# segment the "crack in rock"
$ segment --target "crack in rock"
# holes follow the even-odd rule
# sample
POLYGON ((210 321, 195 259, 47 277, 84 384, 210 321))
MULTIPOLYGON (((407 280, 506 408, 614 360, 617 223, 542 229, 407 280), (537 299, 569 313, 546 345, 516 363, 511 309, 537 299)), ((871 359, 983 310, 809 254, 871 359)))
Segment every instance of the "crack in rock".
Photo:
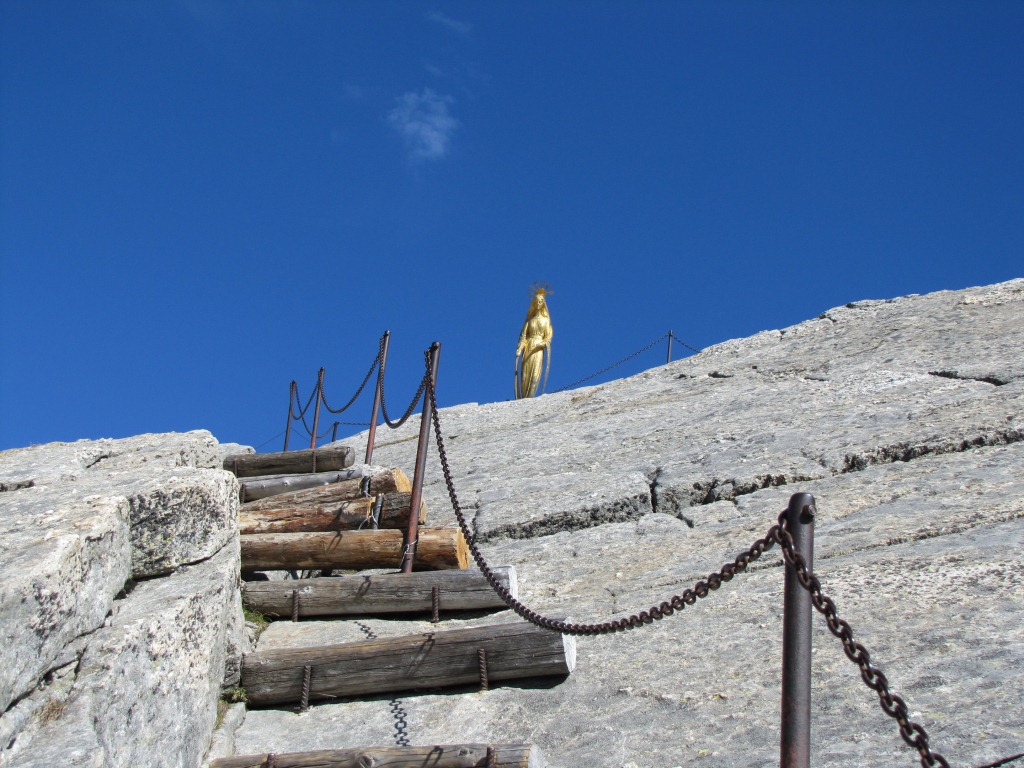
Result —
POLYGON ((786 485, 796 482, 807 482, 816 478, 800 475, 789 476, 785 474, 773 474, 767 473, 745 480, 730 478, 722 480, 715 478, 708 481, 693 482, 690 494, 690 506, 699 506, 711 504, 721 501, 732 501, 737 497, 754 493, 760 490, 786 485))
POLYGON ((619 499, 602 504, 557 513, 542 519, 496 527, 477 536, 477 542, 489 542, 499 539, 526 539, 566 532, 571 532, 610 523, 624 522, 638 519, 652 512, 651 497, 647 492, 639 495, 619 499))
POLYGON ((103 451, 86 463, 83 463, 84 468, 88 469, 93 467, 105 460, 113 457, 113 452, 109 451, 103 451))
POLYGON ((1010 379, 1005 379, 994 375, 978 376, 974 376, 962 374, 955 370, 940 370, 938 371, 928 371, 928 375, 949 379, 968 381, 976 381, 986 383, 995 386, 1003 386, 1010 383, 1010 379))
POLYGON ((34 487, 35 483, 35 479, 27 479, 25 480, 0 481, 0 492, 14 491, 34 487))
POLYGON ((997 430, 968 439, 950 440, 938 443, 917 443, 901 442, 875 448, 844 456, 842 467, 839 470, 839 474, 863 470, 874 465, 889 464, 899 462, 907 462, 923 456, 965 452, 976 448, 1006 445, 1024 440, 1024 430, 1016 429, 997 430))

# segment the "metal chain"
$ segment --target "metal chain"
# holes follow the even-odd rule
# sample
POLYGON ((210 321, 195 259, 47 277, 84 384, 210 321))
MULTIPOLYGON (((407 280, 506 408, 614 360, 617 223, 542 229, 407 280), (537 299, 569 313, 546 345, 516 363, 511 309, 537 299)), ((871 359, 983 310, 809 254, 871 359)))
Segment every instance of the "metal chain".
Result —
POLYGON ((468 526, 455 490, 443 440, 433 386, 427 386, 427 394, 430 399, 434 429, 442 470, 454 512, 474 560, 491 587, 514 612, 534 625, 565 634, 578 635, 595 635, 630 630, 664 618, 707 596, 740 572, 745 570, 777 541, 778 525, 772 526, 765 537, 756 541, 748 550, 742 553, 731 563, 726 564, 717 572, 698 582, 691 588, 637 614, 599 623, 572 623, 547 617, 532 610, 518 600, 499 582, 477 546, 468 526))
POLYGON ((442 471, 455 515, 476 564, 492 588, 512 610, 524 619, 540 627, 567 634, 580 635, 596 635, 628 630, 657 621, 703 598, 742 571, 777 542, 781 546, 785 561, 794 568, 799 582, 810 593, 813 606, 824 615, 830 632, 841 640, 846 656, 859 666, 864 683, 877 693, 883 711, 898 722, 901 738, 920 753, 922 768, 951 768, 942 755, 929 749, 929 738, 924 728, 910 719, 905 701, 898 695, 891 693, 886 676, 870 663, 870 655, 865 647, 853 639, 853 631, 848 623, 839 618, 834 602, 823 593, 819 580, 808 568, 804 559, 795 549, 792 537, 785 527, 785 509, 763 538, 756 540, 752 546, 718 571, 672 598, 637 614, 597 624, 570 623, 544 616, 532 610, 516 599, 497 579, 476 544, 474 537, 469 529, 455 490, 444 444, 433 386, 427 386, 427 394, 430 400, 434 430, 442 471))
MULTIPOLYGON (((304 407, 296 414, 292 409, 292 419, 295 420, 303 419, 317 392, 316 387, 304 407)), ((300 400, 297 384, 294 380, 290 388, 290 410, 293 405, 297 405, 300 400)))
MULTIPOLYGON (((408 712, 404 709, 402 699, 396 697, 389 700, 388 703, 393 719, 394 717, 395 741, 397 746, 402 747, 410 746, 408 731, 408 712)), ((374 640, 378 637, 371 627, 361 621, 356 621, 355 623, 366 636, 367 639, 374 640)))
POLYGON ((405 412, 397 421, 392 421, 389 417, 385 400, 385 388, 382 380, 381 391, 381 413, 384 421, 389 428, 396 429, 402 426, 408 419, 419 402, 427 386, 430 377, 428 363, 428 370, 421 381, 417 391, 405 412))
POLYGON ((944 756, 929 749, 929 737, 923 727, 909 719, 907 705, 903 699, 890 691, 887 678, 879 669, 871 664, 868 650, 861 644, 853 639, 853 630, 847 622, 839 618, 835 604, 822 590, 820 580, 808 569, 805 558, 795 549, 792 537, 785 527, 786 511, 779 516, 776 539, 780 544, 786 562, 793 567, 799 582, 810 594, 813 605, 825 618, 830 632, 841 641, 846 656, 859 667, 863 682, 878 694, 880 705, 884 712, 897 721, 901 737, 910 746, 916 749, 920 755, 922 768, 932 768, 939 766, 950 768, 944 756))
POLYGON ((553 390, 552 394, 571 389, 583 383, 599 376, 625 363, 652 348, 669 337, 670 333, 665 333, 646 346, 621 360, 591 375, 558 389, 553 390))
POLYGON ((345 405, 338 409, 333 409, 327 402, 325 394, 321 388, 320 394, 322 402, 328 411, 333 414, 340 414, 349 408, 359 397, 377 366, 381 362, 383 351, 383 345, 382 345, 362 382, 356 392, 352 397, 345 405))
POLYGON ((670 337, 689 350, 695 353, 699 353, 702 351, 688 344, 670 331, 668 334, 670 337))

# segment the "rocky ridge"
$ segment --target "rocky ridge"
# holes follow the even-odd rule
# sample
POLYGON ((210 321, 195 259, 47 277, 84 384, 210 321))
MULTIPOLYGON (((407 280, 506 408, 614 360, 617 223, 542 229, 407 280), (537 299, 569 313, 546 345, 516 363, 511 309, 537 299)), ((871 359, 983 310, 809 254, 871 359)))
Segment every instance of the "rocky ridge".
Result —
POLYGON ((0 690, 0 765, 49 766, 69 762, 90 766, 198 765, 209 743, 222 686, 237 685, 241 655, 248 647, 239 595, 238 486, 232 475, 219 469, 222 453, 242 448, 219 445, 207 431, 177 435, 144 435, 129 439, 58 443, 0 452, 0 690))
MULTIPOLYGON (((818 498, 816 569, 840 610, 932 737, 934 747, 956 765, 981 765, 1024 753, 1024 634, 1024 525, 1024 279, 993 286, 849 304, 792 327, 722 343, 690 358, 607 384, 523 401, 449 407, 440 414, 456 489, 489 562, 516 566, 525 602, 543 612, 588 621, 635 613, 691 586, 763 535, 794 492, 807 490, 818 498)), ((412 743, 533 740, 556 766, 777 766, 782 572, 774 549, 750 570, 683 613, 627 634, 579 639, 576 672, 558 685, 504 685, 485 694, 409 696, 403 699, 412 743)), ((918 763, 819 617, 815 619, 813 765, 908 766, 918 763)), ((303 715, 274 710, 250 711, 234 735, 237 752, 283 751, 393 743, 395 722, 387 700, 317 705, 303 715)), ((378 435, 375 462, 410 464, 418 425, 414 419, 399 431, 378 435)), ((431 455, 425 492, 434 525, 455 524, 435 453, 431 455)), ((304 642, 284 623, 272 625, 260 640, 269 647, 304 642)), ((303 634, 342 641, 353 627, 303 622, 303 634)), ((408 621, 367 620, 377 635, 405 634, 408 621)), ((511 620, 510 612, 444 624, 511 620)), ((365 434, 343 441, 360 450, 365 434)))
MULTIPOLYGON (((1024 408, 1024 279, 993 286, 846 305, 793 327, 731 341, 628 379, 525 401, 448 407, 440 415, 458 494, 488 560, 517 567, 521 597, 535 609, 587 622, 636 612, 690 587, 766 532, 793 491, 811 491, 818 500, 816 568, 829 594, 942 753, 955 765, 990 764, 1024 752, 1024 634, 1024 527, 1024 408)), ((218 466, 227 449, 202 432, 42 446, 0 454, 0 765, 199 765, 211 741, 218 694, 237 679, 237 662, 246 645, 238 604, 237 485, 218 466)), ((576 671, 564 681, 500 685, 488 691, 403 696, 401 702, 412 744, 534 741, 554 766, 777 766, 782 573, 775 549, 744 574, 676 616, 629 633, 578 640, 576 671)), ((892 766, 918 763, 819 618, 815 618, 813 765, 892 766)), ((208 756, 394 744, 397 724, 390 697, 314 705, 307 712, 231 709, 214 735, 208 756)), ((358 639, 367 629, 381 637, 425 629, 407 619, 272 624, 259 639, 261 648, 358 639)), ((418 425, 414 417, 402 430, 377 434, 376 463, 411 468, 418 425)), ((455 524, 435 453, 431 453, 425 491, 433 526, 455 524)), ((445 628, 514 620, 507 612, 444 620, 445 628)), ((343 441, 362 452, 365 434, 343 441)))

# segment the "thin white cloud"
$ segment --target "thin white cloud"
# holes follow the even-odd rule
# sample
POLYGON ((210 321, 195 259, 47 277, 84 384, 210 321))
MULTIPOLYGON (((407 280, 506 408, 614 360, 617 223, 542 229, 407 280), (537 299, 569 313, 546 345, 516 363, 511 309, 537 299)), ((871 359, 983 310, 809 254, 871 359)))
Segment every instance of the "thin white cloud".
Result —
POLYGON ((440 11, 434 10, 426 15, 429 20, 441 25, 450 30, 462 34, 471 34, 474 25, 457 20, 447 16, 440 11))
POLYGON ((454 101, 451 96, 439 95, 429 88, 424 88, 423 93, 408 92, 398 98, 396 106, 388 115, 388 121, 404 139, 411 158, 415 160, 435 160, 443 158, 448 153, 452 136, 460 123, 449 113, 449 107, 454 101))

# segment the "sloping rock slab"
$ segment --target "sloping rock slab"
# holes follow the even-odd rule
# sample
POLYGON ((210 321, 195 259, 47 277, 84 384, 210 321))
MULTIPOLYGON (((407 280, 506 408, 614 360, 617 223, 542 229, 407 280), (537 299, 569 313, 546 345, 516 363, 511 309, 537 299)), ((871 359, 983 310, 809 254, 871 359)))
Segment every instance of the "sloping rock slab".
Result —
POLYGON ((175 567, 209 558, 237 536, 238 496, 238 482, 228 473, 220 470, 187 468, 161 471, 154 477, 145 481, 128 473, 124 476, 112 476, 108 478, 122 488, 129 501, 131 512, 132 572, 134 578, 144 578, 171 572, 175 567))
MULTIPOLYGON (((637 612, 691 586, 765 533, 794 490, 814 492, 819 510, 816 571, 847 621, 932 738, 932 745, 955 765, 982 765, 1020 752, 1023 646, 1019 630, 1024 620, 1024 480, 1020 475, 1024 443, 920 458, 810 481, 798 487, 770 487, 703 506, 694 525, 664 514, 530 539, 494 541, 484 546, 490 561, 516 565, 524 602, 546 613, 596 621, 637 612)), ((484 694, 408 696, 397 700, 412 743, 530 739, 543 744, 552 765, 657 768, 668 766, 777 766, 780 695, 782 570, 776 548, 743 574, 676 616, 626 634, 578 639, 578 669, 556 687, 501 685, 484 694)), ((911 766, 917 761, 818 615, 814 618, 812 764, 826 768, 911 766)), ((235 737, 239 753, 351 747, 394 740, 398 723, 392 698, 317 705, 304 714, 274 710, 251 711, 235 737)), ((366 631, 352 621, 340 627, 310 622, 307 630, 321 641, 366 631)), ((293 644, 303 626, 284 622, 260 639, 269 646, 293 644)), ((369 618, 361 623, 381 637, 398 630, 387 621, 369 618)), ((505 620, 507 611, 486 620, 505 620)))
POLYGON ((205 429, 191 432, 147 434, 121 439, 83 440, 67 443, 58 442, 0 451, 0 483, 32 483, 38 485, 81 478, 89 471, 112 471, 155 467, 174 468, 178 467, 219 468, 219 447, 215 438, 205 429))
POLYGON ((238 579, 239 559, 237 547, 229 546, 207 562, 184 568, 170 576, 141 583, 119 605, 109 624, 96 632, 80 660, 76 680, 66 701, 43 721, 25 729, 8 752, 0 754, 5 765, 26 767, 62 765, 135 768, 199 765, 214 726, 217 701, 225 667, 231 614, 239 612, 238 579))
POLYGON ((0 713, 6 710, 14 700, 28 693, 53 664, 70 641, 101 626, 114 598, 130 576, 129 504, 125 498, 97 496, 78 498, 40 488, 26 488, 0 494, 0 713))

